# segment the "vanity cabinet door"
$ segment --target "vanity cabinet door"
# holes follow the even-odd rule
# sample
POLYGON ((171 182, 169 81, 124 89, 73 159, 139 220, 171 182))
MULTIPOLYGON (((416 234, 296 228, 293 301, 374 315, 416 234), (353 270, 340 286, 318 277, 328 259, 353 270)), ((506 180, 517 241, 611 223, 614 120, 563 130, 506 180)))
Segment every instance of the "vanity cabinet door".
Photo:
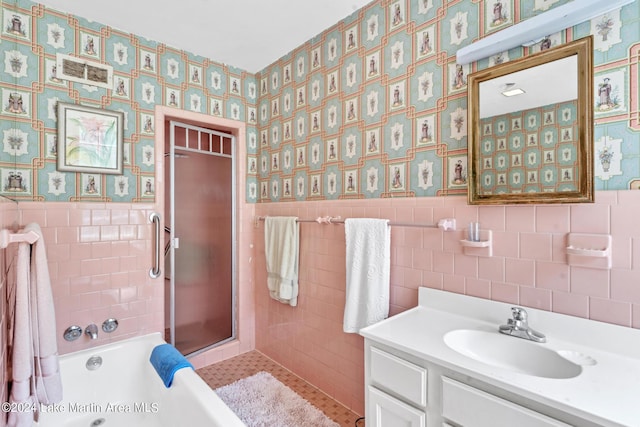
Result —
POLYGON ((368 386, 369 396, 368 413, 366 416, 367 427, 426 427, 426 413, 402 402, 385 393, 380 391, 374 387, 368 386))
POLYGON ((451 422, 464 427, 510 427, 514 426, 523 427, 570 427, 569 425, 480 390, 442 376, 443 393, 442 414, 445 419, 451 422))

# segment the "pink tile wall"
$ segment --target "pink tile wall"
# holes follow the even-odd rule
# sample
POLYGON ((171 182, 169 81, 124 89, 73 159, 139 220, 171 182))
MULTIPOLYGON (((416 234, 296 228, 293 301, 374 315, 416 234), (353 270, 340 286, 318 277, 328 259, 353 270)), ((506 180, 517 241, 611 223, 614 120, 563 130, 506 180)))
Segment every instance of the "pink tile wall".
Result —
MULTIPOLYGON (((106 203, 54 203, 20 202, 16 216, 21 225, 37 221, 42 229, 46 244, 56 313, 59 354, 63 354, 130 337, 164 330, 164 290, 163 277, 151 279, 148 274, 152 260, 152 227, 147 217, 155 210, 154 205, 106 203), (100 330, 97 340, 91 340, 85 335, 72 343, 61 338, 67 326, 76 325, 84 328, 91 323, 99 325, 110 316, 119 320, 119 328, 109 335, 100 330)), ((253 326, 254 322, 253 295, 253 205, 242 203, 239 211, 238 244, 239 254, 238 329, 243 339, 197 356, 192 361, 196 368, 254 349, 253 326)))
MULTIPOLYGON (((154 205, 106 203, 55 203, 19 202, 18 222, 23 225, 34 221, 40 224, 45 238, 56 313, 59 354, 63 354, 130 337, 164 330, 164 290, 163 275, 158 279, 151 279, 148 274, 152 260, 152 227, 147 217, 155 210, 154 205), (119 320, 119 328, 110 334, 99 331, 98 340, 91 340, 85 335, 73 342, 67 342, 61 336, 69 325, 77 325, 83 328, 94 322, 100 327, 102 322, 111 316, 119 320)), ((253 289, 253 205, 242 203, 239 210, 238 233, 239 266, 238 271, 238 332, 242 339, 194 357, 192 362, 197 368, 254 349, 253 326, 254 322, 253 289)))
MULTIPOLYGON (((456 218, 459 230, 451 233, 429 228, 393 227, 391 246, 391 313, 395 314, 417 305, 417 287, 425 286, 633 327, 640 328, 640 226, 636 217, 640 207, 640 191, 597 192, 595 204, 579 204, 527 206, 468 206, 464 197, 324 201, 320 202, 257 204, 256 215, 294 215, 304 219, 327 215, 347 217, 374 217, 387 218, 393 221, 431 223, 446 217, 456 218), (601 270, 566 265, 566 235, 570 232, 609 233, 613 235, 613 269, 601 270), (459 242, 469 221, 480 221, 481 227, 494 230, 494 257, 465 256, 459 242)), ((342 319, 345 296, 345 246, 343 226, 301 223, 300 288, 299 305, 293 308, 271 300, 267 293, 264 257, 263 227, 255 234, 256 260, 255 287, 256 309, 256 348, 284 365, 358 413, 364 412, 363 369, 363 341, 358 335, 342 333, 342 319)))
POLYGON ((152 226, 148 218, 150 213, 156 210, 154 204, 19 202, 20 224, 25 225, 31 222, 36 222, 41 225, 46 245, 56 313, 58 345, 59 353, 62 354, 134 336, 164 330, 163 279, 151 279, 148 273, 152 265, 152 226), (109 335, 100 329, 97 340, 91 340, 85 335, 73 342, 68 342, 61 338, 67 326, 76 325, 84 328, 93 322, 100 327, 103 321, 112 317, 118 319, 119 328, 109 335))

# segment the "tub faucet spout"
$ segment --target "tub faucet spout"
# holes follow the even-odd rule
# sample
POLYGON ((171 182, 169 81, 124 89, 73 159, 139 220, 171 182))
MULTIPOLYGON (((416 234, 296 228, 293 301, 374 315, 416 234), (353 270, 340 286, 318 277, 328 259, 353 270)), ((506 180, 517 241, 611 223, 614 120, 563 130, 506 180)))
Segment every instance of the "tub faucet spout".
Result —
POLYGON ((89 324, 85 329, 85 334, 86 334, 93 340, 98 338, 98 328, 96 324, 89 324))

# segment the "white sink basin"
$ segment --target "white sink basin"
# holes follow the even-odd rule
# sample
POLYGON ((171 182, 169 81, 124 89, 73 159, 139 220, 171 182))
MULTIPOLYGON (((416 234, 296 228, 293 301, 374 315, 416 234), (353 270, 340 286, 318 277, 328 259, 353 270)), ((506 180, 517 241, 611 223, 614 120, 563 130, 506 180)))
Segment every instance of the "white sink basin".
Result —
POLYGON ((520 373, 538 377, 561 379, 577 377, 582 371, 582 367, 566 359, 554 350, 547 348, 544 344, 536 343, 523 339, 502 334, 497 331, 491 332, 478 330, 461 329, 448 332, 444 336, 444 341, 447 346, 459 353, 480 362, 500 368, 520 373))

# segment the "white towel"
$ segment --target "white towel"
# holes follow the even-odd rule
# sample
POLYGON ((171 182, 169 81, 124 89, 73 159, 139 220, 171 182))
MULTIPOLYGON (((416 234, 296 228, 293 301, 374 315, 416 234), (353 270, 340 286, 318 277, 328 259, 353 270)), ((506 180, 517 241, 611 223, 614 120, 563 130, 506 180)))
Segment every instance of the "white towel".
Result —
POLYGON ((265 217, 265 250, 267 273, 267 282, 269 291, 272 298, 286 304, 297 306, 298 286, 299 231, 299 225, 296 217, 265 217))
POLYGON ((387 220, 381 219, 349 219, 345 219, 346 255, 346 299, 343 326, 344 333, 357 333, 361 328, 375 323, 388 317, 389 309, 390 267, 390 228, 387 220))

